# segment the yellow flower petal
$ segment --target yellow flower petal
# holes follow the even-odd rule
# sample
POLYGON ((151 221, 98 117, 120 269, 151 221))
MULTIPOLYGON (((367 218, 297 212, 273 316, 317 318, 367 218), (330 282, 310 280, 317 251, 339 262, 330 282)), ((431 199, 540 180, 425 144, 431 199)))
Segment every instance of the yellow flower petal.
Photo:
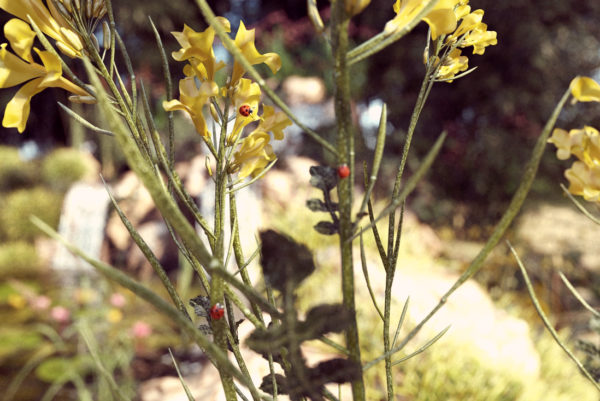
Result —
MULTIPOLYGON (((235 39, 235 44, 241 51, 247 60, 253 65, 264 63, 268 65, 272 72, 275 73, 281 68, 281 58, 275 53, 268 53, 261 55, 257 50, 254 43, 255 39, 255 29, 247 30, 243 22, 241 20, 235 39)), ((231 87, 235 86, 244 73, 245 72, 242 66, 238 63, 234 62, 232 77, 230 85, 231 87)))
POLYGON ((30 102, 32 97, 36 94, 42 91, 45 87, 39 86, 44 78, 37 78, 27 83, 20 88, 12 99, 8 103, 6 107, 2 125, 7 128, 17 128, 19 133, 22 133, 25 129, 28 117, 30 113, 30 102))
POLYGON ((13 18, 4 25, 4 33, 14 52, 20 57, 28 62, 33 63, 33 59, 31 55, 31 50, 36 34, 27 23, 17 18, 13 18))
MULTIPOLYGON (((196 32, 185 24, 182 32, 171 32, 182 47, 179 51, 172 53, 172 57, 178 61, 189 61, 199 77, 204 80, 214 80, 214 73, 225 64, 216 62, 215 55, 213 49, 213 45, 215 34, 214 28, 210 26, 202 32, 196 32)), ((219 20, 228 33, 230 30, 230 25, 227 19, 219 17, 219 20)), ((190 76, 189 72, 185 74, 190 76)))
POLYGON ((552 135, 548 140, 548 142, 554 144, 557 148, 557 158, 561 160, 565 160, 569 158, 571 154, 571 138, 569 134, 566 130, 558 128, 554 128, 552 135))
MULTIPOLYGON (((434 40, 440 35, 450 33, 456 29, 457 19, 455 12, 455 6, 461 2, 458 0, 439 0, 433 8, 422 20, 426 22, 431 28, 431 35, 434 40)), ((393 7, 396 13, 396 17, 387 23, 384 29, 384 32, 391 34, 402 29, 408 25, 410 25, 420 12, 424 9, 426 2, 419 0, 397 0, 393 7)))
MULTIPOLYGON (((28 14, 40 30, 57 41, 57 48, 69 50, 64 53, 71 57, 81 57, 81 52, 82 46, 80 38, 77 38, 74 43, 72 38, 67 39, 61 29, 61 24, 57 21, 52 14, 41 0, 0 0, 0 8, 13 15, 21 19, 29 24, 28 14)), ((72 31, 64 26, 62 28, 70 31, 73 35, 78 36, 72 31)), ((60 18, 61 23, 65 22, 60 18)))
POLYGON ((238 178, 245 178, 250 175, 255 176, 259 174, 269 163, 271 161, 275 159, 275 155, 270 144, 270 136, 264 132, 254 132, 247 137, 244 138, 238 151, 234 153, 234 166, 240 169, 238 173, 238 178))
POLYGON ((283 129, 290 125, 292 125, 292 121, 282 112, 276 112, 273 106, 263 105, 263 112, 262 119, 258 126, 257 130, 262 130, 265 132, 273 132, 275 140, 282 140, 284 137, 283 129))
POLYGON ((448 79, 453 77, 459 73, 468 69, 468 58, 461 55, 461 49, 454 49, 449 55, 445 57, 440 67, 436 76, 437 79, 446 80, 446 82, 450 83, 454 80, 448 79))
POLYGON ((484 23, 479 23, 476 27, 467 34, 461 43, 460 47, 464 47, 473 46, 473 54, 483 55, 487 46, 493 45, 497 45, 497 33, 494 31, 487 31, 487 25, 484 23))
POLYGON ((37 64, 31 64, 14 55, 6 49, 7 44, 5 43, 0 45, 0 88, 6 88, 14 86, 45 74, 44 68, 37 64))
POLYGON ((600 101, 600 85, 595 81, 592 78, 579 76, 572 80, 570 85, 571 93, 575 99, 582 102, 600 101))
POLYGON ((163 102, 163 108, 167 111, 181 110, 187 112, 191 118, 194 125, 198 133, 208 139, 209 134, 203 112, 203 107, 207 104, 210 97, 218 95, 218 87, 214 82, 210 81, 204 82, 198 88, 194 77, 187 77, 179 81, 180 96, 180 100, 172 100, 168 102, 163 102))

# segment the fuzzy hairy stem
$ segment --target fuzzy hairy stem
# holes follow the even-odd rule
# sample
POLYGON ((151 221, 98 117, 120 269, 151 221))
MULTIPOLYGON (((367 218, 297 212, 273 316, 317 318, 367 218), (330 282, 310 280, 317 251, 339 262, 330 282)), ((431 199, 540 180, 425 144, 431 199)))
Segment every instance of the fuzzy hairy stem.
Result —
MULTIPOLYGON (((354 166, 354 144, 350 105, 350 87, 349 68, 347 64, 346 56, 348 45, 348 34, 349 16, 345 13, 344 1, 339 0, 332 2, 332 17, 331 24, 332 46, 334 58, 334 98, 337 127, 337 142, 338 164, 347 164, 350 168, 350 176, 340 181, 338 187, 340 218, 340 240, 342 271, 342 292, 344 305, 352 312, 353 318, 351 323, 346 330, 346 344, 352 360, 361 363, 358 328, 356 320, 353 255, 351 238, 353 234, 352 209, 354 166)), ((364 382, 362 378, 352 382, 353 400, 358 401, 365 401, 365 389, 364 382)))

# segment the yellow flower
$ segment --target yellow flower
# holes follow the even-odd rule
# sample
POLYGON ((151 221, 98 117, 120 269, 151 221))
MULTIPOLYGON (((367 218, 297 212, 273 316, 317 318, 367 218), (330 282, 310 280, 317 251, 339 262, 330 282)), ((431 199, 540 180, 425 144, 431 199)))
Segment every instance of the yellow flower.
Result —
POLYGON ((579 149, 578 153, 580 153, 583 147, 583 130, 572 130, 568 133, 565 129, 555 128, 551 136, 548 140, 548 142, 554 144, 557 148, 557 158, 561 160, 565 160, 569 158, 572 152, 575 153, 579 149))
POLYGON ((600 202, 600 166, 591 167, 580 161, 575 161, 571 168, 565 171, 565 177, 570 181, 569 192, 575 195, 583 196, 585 200, 595 202, 600 202))
POLYGON ((443 60, 442 64, 437 72, 436 79, 443 80, 450 83, 454 80, 450 79, 459 73, 468 69, 468 58, 461 55, 461 49, 455 49, 447 55, 443 60))
POLYGON ((481 21, 485 12, 480 9, 460 17, 462 18, 461 23, 454 33, 447 38, 447 43, 454 43, 460 39, 459 47, 464 48, 471 46, 473 46, 473 54, 483 55, 485 51, 485 47, 497 44, 497 33, 494 31, 487 31, 487 25, 481 21))
POLYGON ((233 170, 239 169, 238 178, 244 178, 250 175, 254 177, 260 173, 271 161, 275 159, 275 155, 270 144, 270 137, 269 132, 273 132, 275 140, 282 140, 284 136, 283 129, 292 124, 291 120, 282 112, 276 112, 273 106, 263 105, 263 114, 257 127, 252 133, 242 140, 241 145, 238 151, 234 153, 233 170))
POLYGON ((22 295, 13 293, 13 294, 8 295, 7 299, 7 303, 15 309, 23 309, 25 306, 27 302, 25 298, 22 295))
MULTIPOLYGON (((264 63, 275 73, 281 68, 281 58, 275 53, 268 53, 261 55, 257 50, 254 43, 255 39, 255 29, 247 30, 243 22, 241 20, 235 39, 235 44, 241 51, 250 64, 253 65, 264 63)), ((242 66, 236 61, 234 63, 230 87, 234 87, 238 82, 245 72, 242 66)))
POLYGON ((123 316, 123 315, 122 311, 116 308, 112 308, 107 312, 106 317, 108 322, 113 323, 117 323, 122 320, 123 316))
POLYGON ((282 112, 276 112, 273 106, 263 105, 263 114, 257 130, 261 130, 265 132, 273 132, 275 140, 282 140, 284 137, 283 129, 288 126, 292 125, 292 121, 282 112))
POLYGON ((577 101, 586 102, 594 101, 599 102, 600 100, 600 85, 595 81, 591 78, 578 76, 572 80, 570 86, 572 95, 577 101))
POLYGON ((239 169, 238 176, 241 179, 250 176, 256 177, 269 163, 276 158, 274 153, 270 144, 270 135, 263 131, 256 130, 242 140, 239 150, 234 153, 233 168, 234 171, 239 169))
POLYGON ((487 46, 493 45, 497 45, 497 32, 493 31, 487 31, 487 25, 484 23, 478 23, 470 32, 469 31, 461 42, 460 47, 464 48, 466 47, 473 46, 473 54, 483 55, 487 46))
POLYGON ((234 126, 227 140, 229 145, 233 144, 236 140, 243 128, 251 122, 260 119, 260 118, 257 114, 261 93, 260 86, 248 79, 242 78, 234 88, 232 93, 234 111, 236 115, 234 126), (239 112, 240 107, 245 105, 248 105, 252 111, 248 116, 245 116, 239 112))
MULTIPOLYGON (((458 0, 439 0, 430 12, 422 19, 430 26, 432 39, 435 40, 439 35, 451 33, 456 29, 457 23, 457 18, 454 10, 457 5, 467 4, 466 2, 458 0)), ((424 9, 426 2, 422 0, 396 0, 393 8, 396 13, 396 17, 389 21, 384 28, 384 33, 391 34, 402 29, 411 23, 420 12, 424 9)))
POLYGON ((187 112, 191 118, 197 132, 208 140, 210 138, 203 112, 203 108, 207 103, 210 97, 218 95, 218 86, 212 81, 203 82, 198 88, 194 77, 187 77, 179 81, 180 99, 178 100, 174 99, 170 101, 163 101, 163 108, 167 111, 181 110, 187 112))
POLYGON ((68 25, 54 6, 52 1, 47 1, 48 7, 40 0, 0 0, 0 8, 29 24, 28 14, 43 33, 51 37, 56 40, 56 46, 66 55, 72 58, 82 56, 83 44, 79 35, 69 28, 68 25))
POLYGON ((33 48, 41 60, 42 64, 35 63, 31 54, 34 34, 27 23, 18 19, 12 19, 5 24, 5 35, 17 55, 8 51, 6 42, 0 45, 0 88, 8 88, 26 82, 17 92, 7 105, 2 123, 4 127, 17 128, 20 134, 24 131, 30 111, 31 97, 49 87, 59 87, 75 94, 84 96, 88 93, 62 76, 62 70, 61 59, 47 51, 43 51, 33 48))
MULTIPOLYGON (((202 32, 196 32, 185 24, 182 32, 171 32, 182 47, 179 51, 172 53, 172 57, 178 61, 188 61, 189 63, 184 70, 187 76, 196 75, 199 79, 213 81, 216 71, 225 66, 224 62, 217 63, 213 49, 213 45, 215 34, 214 28, 210 26, 202 32)), ((227 32, 230 32, 230 26, 229 21, 222 17, 218 17, 219 21, 223 26, 227 32)))

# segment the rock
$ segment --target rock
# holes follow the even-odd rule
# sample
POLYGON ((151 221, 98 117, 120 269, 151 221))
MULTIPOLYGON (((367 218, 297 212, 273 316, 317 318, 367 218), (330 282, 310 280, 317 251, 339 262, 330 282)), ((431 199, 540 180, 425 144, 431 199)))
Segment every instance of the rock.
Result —
MULTIPOLYGON (((121 209, 131 223, 135 228, 155 207, 153 201, 149 193, 145 188, 137 177, 134 172, 128 171, 113 187, 112 192, 121 209)), ((106 234, 116 248, 123 251, 129 247, 131 240, 129 233, 115 211, 108 219, 106 230, 106 234)))
MULTIPOLYGON (((91 184, 83 182, 78 182, 69 189, 64 199, 58 232, 70 242, 93 258, 99 258, 104 236, 108 206, 110 201, 105 188, 102 184, 91 184)), ((94 271, 92 267, 86 262, 70 253, 65 247, 59 246, 52 259, 52 265, 55 270, 68 272, 65 274, 94 271)))
POLYGON ((283 91, 289 105, 306 104, 314 104, 322 102, 325 98, 326 90, 325 85, 322 79, 317 77, 304 77, 293 75, 285 79, 282 85, 283 91))
MULTIPOLYGON (((443 346, 462 347, 481 361, 484 365, 500 370, 516 372, 522 377, 537 377, 540 370, 540 360, 530 336, 529 326, 524 320, 513 317, 495 306, 489 296, 479 284, 471 280, 466 282, 448 298, 447 302, 425 325, 417 337, 410 341, 407 350, 415 350, 448 326, 450 330, 433 346, 443 346)), ((397 306, 394 315, 399 316, 404 301, 410 296, 407 327, 412 328, 426 316, 438 303, 441 298, 458 279, 458 275, 445 271, 441 268, 407 268, 398 269, 392 288, 392 296, 397 306)), ((379 299, 383 299, 385 277, 382 269, 377 266, 368 270, 373 288, 379 299)), ((363 283, 365 278, 357 277, 363 283)), ((412 263, 404 263, 405 267, 412 263)))
MULTIPOLYGON (((178 259, 178 251, 164 222, 156 220, 145 223, 139 226, 137 230, 148 246, 167 271, 177 267, 178 259)), ((126 259, 128 268, 138 272, 142 278, 147 278, 154 273, 152 267, 136 244, 132 243, 126 259)))
POLYGON ((516 235, 518 239, 515 244, 523 245, 518 242, 525 242, 527 248, 544 255, 558 255, 566 257, 576 256, 578 259, 577 264, 584 268, 597 273, 600 272, 600 253, 597 252, 599 227, 585 216, 572 203, 561 205, 536 202, 535 207, 526 208, 516 224, 516 235))

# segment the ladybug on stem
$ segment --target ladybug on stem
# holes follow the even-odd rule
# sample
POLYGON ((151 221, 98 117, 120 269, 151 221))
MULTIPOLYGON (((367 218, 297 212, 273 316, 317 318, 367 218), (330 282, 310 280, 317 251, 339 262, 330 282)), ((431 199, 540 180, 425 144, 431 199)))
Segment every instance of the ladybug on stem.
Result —
POLYGON ((224 315, 224 310, 223 306, 219 303, 215 303, 217 304, 212 305, 209 311, 211 319, 216 320, 220 320, 224 315))
POLYGON ((251 107, 248 105, 247 104, 240 106, 239 111, 239 112, 242 116, 247 117, 251 115, 253 111, 251 107))
POLYGON ((337 171, 339 177, 343 179, 344 178, 348 177, 350 175, 350 171, 349 167, 345 164, 342 164, 338 166, 337 171))

